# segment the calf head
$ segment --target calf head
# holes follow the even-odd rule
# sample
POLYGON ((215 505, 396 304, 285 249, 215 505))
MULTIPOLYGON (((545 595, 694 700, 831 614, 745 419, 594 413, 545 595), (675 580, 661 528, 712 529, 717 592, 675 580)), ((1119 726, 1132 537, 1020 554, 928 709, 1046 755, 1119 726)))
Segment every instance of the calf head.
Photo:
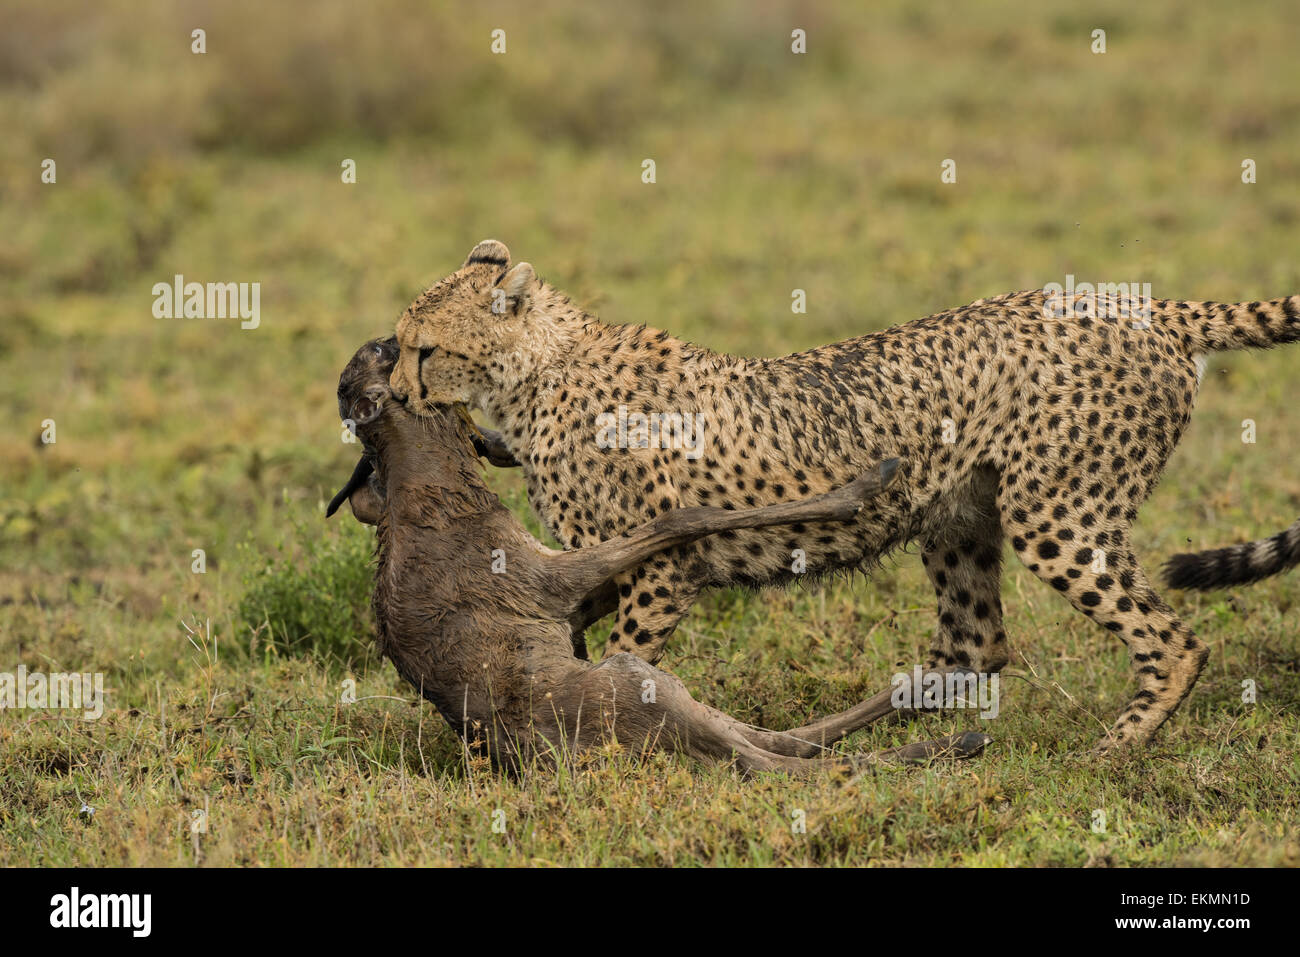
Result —
POLYGON ((400 354, 395 336, 384 339, 371 340, 358 349, 341 373, 337 392, 340 418, 353 423, 355 432, 365 445, 368 431, 379 418, 385 402, 390 401, 389 378, 400 354))
POLYGON ((363 453, 350 479, 328 504, 327 517, 332 516, 342 503, 367 486, 375 468, 375 432, 386 405, 393 402, 388 383, 399 354, 396 338, 370 340, 357 350, 342 372, 337 391, 339 414, 362 443, 363 453))
POLYGON ((406 401, 394 397, 389 384, 400 351, 395 337, 369 341, 356 352, 341 374, 337 393, 340 416, 362 443, 363 453, 349 481, 328 504, 327 517, 331 516, 349 498, 358 520, 376 525, 385 505, 383 484, 373 478, 377 469, 381 470, 385 447, 395 442, 407 447, 411 425, 418 422, 419 436, 418 449, 438 449, 440 453, 426 464, 432 469, 435 462, 462 456, 474 459, 481 455, 501 465, 516 465, 506 449, 486 444, 464 405, 429 404, 416 416, 406 401))

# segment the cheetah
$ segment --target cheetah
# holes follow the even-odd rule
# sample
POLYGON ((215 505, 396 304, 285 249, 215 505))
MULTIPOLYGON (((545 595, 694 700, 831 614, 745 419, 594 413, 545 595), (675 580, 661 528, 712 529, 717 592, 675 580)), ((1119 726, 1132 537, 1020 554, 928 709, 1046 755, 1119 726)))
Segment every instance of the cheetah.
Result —
POLYGON ((1102 310, 1080 295, 1027 291, 989 298, 885 330, 780 358, 746 358, 717 353, 652 328, 605 324, 582 310, 494 239, 476 245, 461 268, 420 295, 397 321, 400 359, 391 377, 392 392, 416 411, 441 403, 463 402, 493 417, 524 472, 530 503, 560 543, 576 548, 617 536, 671 508, 686 506, 754 507, 827 492, 878 460, 901 458, 900 476, 888 492, 869 501, 854 522, 728 532, 659 554, 615 580, 619 602, 605 654, 629 652, 656 663, 676 625, 705 587, 779 585, 841 571, 869 570, 892 551, 914 543, 937 597, 938 617, 927 667, 996 673, 1010 658, 999 595, 1004 542, 1032 573, 1127 646, 1139 689, 1097 746, 1099 751, 1147 742, 1187 696, 1210 652, 1153 588, 1132 549, 1131 527, 1189 421, 1208 352, 1275 345, 1300 339, 1300 297, 1240 304, 1121 299, 1102 310), (704 438, 693 451, 641 427, 646 416, 702 415, 704 438), (600 440, 611 414, 643 416, 616 444, 600 440))

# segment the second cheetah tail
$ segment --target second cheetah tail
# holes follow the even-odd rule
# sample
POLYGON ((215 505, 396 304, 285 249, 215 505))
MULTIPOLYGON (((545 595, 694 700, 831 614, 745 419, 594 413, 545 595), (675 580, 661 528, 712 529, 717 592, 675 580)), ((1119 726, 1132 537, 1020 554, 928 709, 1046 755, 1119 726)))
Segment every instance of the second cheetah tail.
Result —
POLYGON ((1300 520, 1289 528, 1269 538, 1234 546, 1172 556, 1162 569, 1162 577, 1172 588, 1206 590, 1256 582, 1279 573, 1300 564, 1300 520))

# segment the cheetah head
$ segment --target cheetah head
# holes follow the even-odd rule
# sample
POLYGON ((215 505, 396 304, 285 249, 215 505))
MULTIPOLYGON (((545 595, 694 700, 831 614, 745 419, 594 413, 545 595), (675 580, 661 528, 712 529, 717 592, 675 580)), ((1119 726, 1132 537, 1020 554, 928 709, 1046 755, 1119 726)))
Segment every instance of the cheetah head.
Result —
POLYGON ((395 328, 401 355, 389 381, 392 393, 399 402, 409 401, 414 412, 426 411, 435 404, 462 403, 478 406, 486 392, 511 386, 522 373, 528 350, 530 299, 538 280, 532 267, 526 262, 509 267, 509 250, 499 241, 485 240, 474 247, 462 267, 427 290, 407 308, 395 328))

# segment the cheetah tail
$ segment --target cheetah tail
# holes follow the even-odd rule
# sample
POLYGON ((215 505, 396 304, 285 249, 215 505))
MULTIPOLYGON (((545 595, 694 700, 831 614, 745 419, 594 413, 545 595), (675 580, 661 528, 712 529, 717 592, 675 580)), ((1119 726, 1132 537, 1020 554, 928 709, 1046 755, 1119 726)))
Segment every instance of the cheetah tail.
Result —
POLYGON ((1182 324, 1196 352, 1271 347, 1300 340, 1300 295, 1266 301, 1231 303, 1167 301, 1153 304, 1168 317, 1182 324))
POLYGON ((1300 520, 1289 528, 1269 538, 1229 547, 1175 555, 1162 568, 1162 577, 1172 588, 1204 590, 1256 582, 1300 564, 1300 520))

